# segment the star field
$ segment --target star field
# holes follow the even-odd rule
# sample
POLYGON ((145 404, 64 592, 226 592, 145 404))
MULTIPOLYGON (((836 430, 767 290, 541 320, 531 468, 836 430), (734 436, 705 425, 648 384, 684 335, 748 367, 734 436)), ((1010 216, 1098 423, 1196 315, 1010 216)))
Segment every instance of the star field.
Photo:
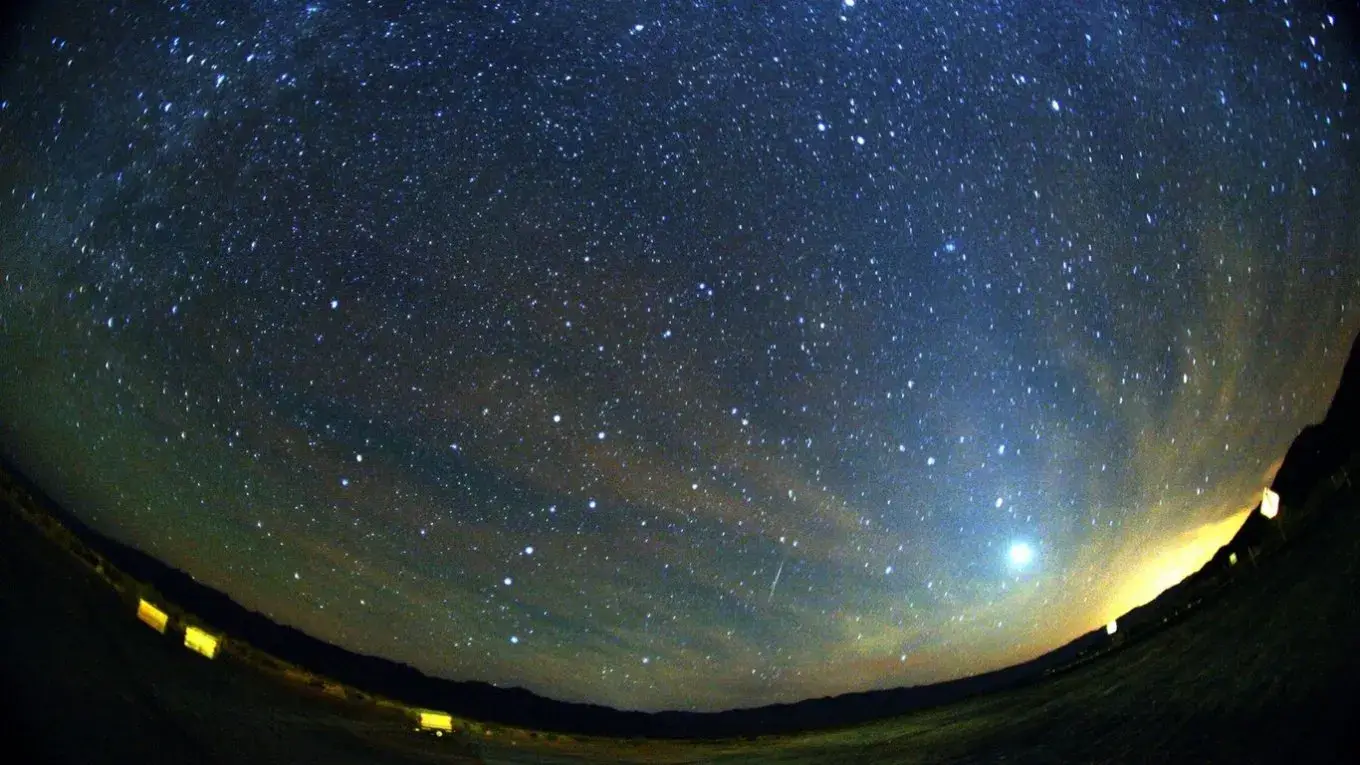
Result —
POLYGON ((0 446, 78 516, 276 619, 353 650, 407 662, 432 675, 523 686, 552 697, 645 709, 718 709, 947 679, 1022 661, 1106 622, 1192 570, 1229 536, 1299 429, 1323 414, 1360 321, 1356 66, 1348 20, 1306 3, 1189 3, 1153 8, 1105 3, 897 3, 843 0, 716 3, 74 3, 27 18, 0 62, 0 446))

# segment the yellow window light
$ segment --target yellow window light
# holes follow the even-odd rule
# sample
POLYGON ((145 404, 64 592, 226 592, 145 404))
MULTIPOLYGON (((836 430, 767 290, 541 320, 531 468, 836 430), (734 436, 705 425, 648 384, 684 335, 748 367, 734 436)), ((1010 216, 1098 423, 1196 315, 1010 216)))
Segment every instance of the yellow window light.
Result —
POLYGON ((186 627, 184 644, 188 648, 210 659, 214 658, 219 642, 218 638, 196 627, 186 627))
POLYGON ((1260 509, 1261 514, 1268 519, 1273 519, 1279 514, 1280 495, 1269 488, 1264 489, 1260 509))
POLYGON ((1229 556, 1229 561, 1230 565, 1236 565, 1238 561, 1238 556, 1236 552, 1231 552, 1229 556))
POLYGON ((1107 624, 1105 628, 1107 635, 1114 635, 1117 631, 1118 627, 1117 620, 1113 620, 1107 624))
POLYGON ((158 632, 163 634, 166 630, 168 623, 168 615, 157 607, 143 599, 139 601, 137 612, 138 619, 158 632))
POLYGON ((425 730, 431 730, 449 732, 453 731, 452 718, 449 714, 439 712, 421 711, 419 717, 420 727, 425 730))

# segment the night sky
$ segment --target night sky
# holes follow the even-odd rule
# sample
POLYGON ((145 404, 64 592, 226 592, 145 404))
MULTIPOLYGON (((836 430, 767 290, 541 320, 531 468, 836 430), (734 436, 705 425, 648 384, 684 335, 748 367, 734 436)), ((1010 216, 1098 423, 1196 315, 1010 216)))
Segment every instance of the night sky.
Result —
POLYGON ((234 2, 138 3, 66 2, 12 30, 0 71, 0 444, 6 454, 80 517, 278 620, 351 649, 407 662, 433 675, 527 687, 548 696, 635 708, 717 709, 946 679, 1027 659, 1111 619, 1192 570, 1234 532, 1301 426, 1321 418, 1360 320, 1360 123, 1352 22, 1303 3, 850 2, 234 2))

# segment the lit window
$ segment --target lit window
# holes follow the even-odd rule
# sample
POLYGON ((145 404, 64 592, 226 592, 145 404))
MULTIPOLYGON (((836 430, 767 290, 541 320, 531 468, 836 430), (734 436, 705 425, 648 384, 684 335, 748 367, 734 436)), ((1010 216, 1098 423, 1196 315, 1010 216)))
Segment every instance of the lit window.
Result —
POLYGON ((420 728, 427 730, 432 730, 450 732, 452 731, 452 719, 450 715, 444 713, 436 712, 422 711, 420 714, 420 728))
POLYGON ((186 627, 184 646, 210 659, 214 658, 218 645, 218 638, 196 627, 186 627))
POLYGON ((168 622, 168 615, 152 604, 144 600, 140 600, 138 606, 137 615, 140 620, 158 632, 163 634, 167 628, 168 622))

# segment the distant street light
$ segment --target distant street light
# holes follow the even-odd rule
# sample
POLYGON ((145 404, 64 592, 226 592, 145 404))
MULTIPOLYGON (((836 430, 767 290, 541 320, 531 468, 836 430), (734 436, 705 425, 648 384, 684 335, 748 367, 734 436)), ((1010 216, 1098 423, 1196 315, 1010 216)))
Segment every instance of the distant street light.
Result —
MULTIPOLYGON (((1268 487, 1263 490, 1260 512, 1267 519, 1273 520, 1279 515, 1280 505, 1280 496, 1268 487)), ((1283 519, 1275 524, 1280 533, 1282 542, 1287 542, 1287 538, 1285 534, 1283 519)))
POLYGON ((1269 488, 1264 488, 1260 510, 1261 514, 1268 519, 1273 519, 1279 514, 1280 496, 1269 488))

